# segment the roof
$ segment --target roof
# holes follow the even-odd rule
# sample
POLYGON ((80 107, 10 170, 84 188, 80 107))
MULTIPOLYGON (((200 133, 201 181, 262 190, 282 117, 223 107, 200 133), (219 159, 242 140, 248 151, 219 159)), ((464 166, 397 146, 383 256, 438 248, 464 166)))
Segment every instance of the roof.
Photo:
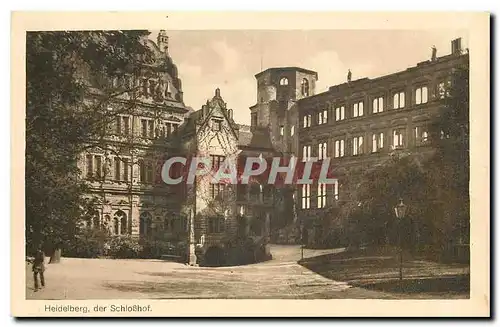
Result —
POLYGON ((437 64, 441 64, 450 61, 458 61, 468 59, 468 54, 457 55, 451 54, 436 58, 435 62, 429 60, 420 62, 403 70, 373 78, 368 78, 366 77, 347 82, 342 83, 331 86, 326 91, 297 100, 302 103, 314 98, 325 96, 337 92, 342 92, 347 90, 352 91, 355 89, 360 90, 358 89, 369 87, 388 80, 403 77, 407 74, 411 74, 425 67, 430 67, 437 64))
POLYGON ((257 78, 261 75, 269 71, 286 71, 293 70, 298 71, 309 74, 315 75, 316 80, 318 77, 318 73, 314 71, 306 69, 299 67, 272 67, 258 73, 254 76, 257 78))
POLYGON ((243 125, 239 124, 239 141, 238 139, 239 146, 259 148, 260 149, 274 149, 271 140, 270 134, 268 129, 264 127, 256 128, 251 129, 249 125, 243 125))

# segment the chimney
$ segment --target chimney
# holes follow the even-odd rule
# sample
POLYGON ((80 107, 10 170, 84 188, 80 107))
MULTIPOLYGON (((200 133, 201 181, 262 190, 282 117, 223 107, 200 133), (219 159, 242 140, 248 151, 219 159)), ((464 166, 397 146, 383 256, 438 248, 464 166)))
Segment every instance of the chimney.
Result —
POLYGON ((457 38, 457 39, 452 40, 451 45, 451 53, 455 55, 458 55, 462 53, 461 42, 461 38, 457 38))
POLYGON ((168 37, 165 30, 160 30, 158 35, 157 38, 157 44, 161 52, 169 53, 168 52, 168 37))

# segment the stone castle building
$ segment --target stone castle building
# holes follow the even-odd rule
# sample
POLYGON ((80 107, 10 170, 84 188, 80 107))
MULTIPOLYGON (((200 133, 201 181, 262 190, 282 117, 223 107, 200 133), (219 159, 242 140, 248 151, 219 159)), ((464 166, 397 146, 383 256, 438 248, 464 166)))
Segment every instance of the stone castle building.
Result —
POLYGON ((140 74, 124 80, 113 80, 114 84, 133 85, 139 92, 125 93, 107 109, 116 113, 104 139, 105 147, 94 147, 91 152, 82 154, 79 166, 92 187, 90 196, 95 200, 95 213, 89 224, 103 229, 114 235, 134 235, 141 238, 184 242, 187 246, 187 261, 192 264, 199 262, 209 252, 227 248, 237 238, 249 238, 265 248, 269 241, 291 243, 300 243, 301 231, 307 231, 309 244, 321 243, 335 223, 335 209, 349 199, 349 176, 360 173, 378 163, 391 151, 410 147, 416 156, 429 153, 427 126, 436 113, 446 92, 450 71, 459 64, 468 63, 468 54, 463 54, 458 40, 453 41, 452 54, 436 58, 434 51, 432 58, 406 70, 377 78, 351 80, 351 72, 346 83, 330 87, 328 91, 316 95, 315 88, 318 76, 316 72, 297 67, 270 68, 255 75, 257 83, 257 102, 250 108, 251 126, 241 125, 233 120, 233 112, 224 101, 221 90, 216 89, 203 107, 195 112, 184 104, 182 86, 176 67, 168 52, 168 36, 161 30, 156 41, 144 40, 155 56, 152 62, 145 63, 140 74), (318 184, 282 187, 257 183, 248 185, 212 184, 205 178, 197 178, 194 184, 166 185, 161 178, 161 167, 167 156, 210 156, 212 169, 217 169, 225 158, 231 157, 238 161, 248 156, 266 159, 277 156, 331 158, 339 182, 331 186, 318 184), (133 96, 134 107, 120 113, 133 96))
POLYGON ((198 262, 208 250, 219 251, 236 238, 250 238, 265 251, 270 232, 271 216, 283 208, 274 204, 277 200, 269 186, 213 184, 206 178, 199 177, 193 184, 166 185, 161 178, 161 171, 164 161, 171 156, 191 157, 197 155, 211 158, 211 166, 215 171, 226 158, 231 157, 238 161, 236 155, 239 151, 241 156, 273 156, 274 150, 267 130, 237 124, 233 119, 233 110, 227 107, 218 88, 200 110, 195 111, 184 104, 182 86, 176 67, 168 53, 168 37, 164 31, 160 31, 156 43, 148 39, 143 40, 154 54, 152 61, 143 63, 140 73, 119 79, 111 78, 110 82, 118 89, 130 90, 117 97, 107 109, 113 119, 108 125, 106 132, 102 139, 96 140, 89 151, 81 155, 79 167, 91 186, 90 196, 96 209, 86 225, 105 230, 111 235, 133 235, 141 238, 186 243, 188 251, 187 260, 192 264, 198 262))
POLYGON ((316 72, 296 67, 271 68, 257 74, 258 103, 251 107, 252 126, 268 127, 275 150, 304 159, 313 158, 323 159, 330 158, 338 182, 332 185, 318 184, 296 186, 295 205, 298 217, 286 228, 274 231, 273 241, 284 242, 296 242, 300 230, 307 235, 307 243, 318 245, 325 242, 336 225, 336 209, 352 200, 352 176, 359 176, 386 160, 390 152, 408 150, 415 156, 423 158, 433 151, 429 141, 429 125, 436 116, 446 96, 451 73, 458 65, 468 65, 468 54, 461 50, 461 39, 452 40, 450 54, 438 58, 433 48, 431 58, 405 70, 373 79, 365 78, 351 80, 352 72, 348 71, 347 82, 332 86, 326 91, 316 95, 315 86, 318 76, 316 72))

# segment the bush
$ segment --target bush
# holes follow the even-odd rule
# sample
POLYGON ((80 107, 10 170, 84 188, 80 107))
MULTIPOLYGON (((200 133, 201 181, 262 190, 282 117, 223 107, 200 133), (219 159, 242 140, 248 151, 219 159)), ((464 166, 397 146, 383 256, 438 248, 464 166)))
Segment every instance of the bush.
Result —
POLYGON ((140 258, 142 255, 144 247, 140 244, 138 239, 129 235, 123 236, 113 237, 109 243, 109 251, 108 255, 116 259, 125 259, 140 258))
POLYGON ((187 249, 185 242, 176 242, 160 240, 146 240, 148 239, 139 241, 142 246, 142 250, 140 256, 143 258, 159 258, 163 255, 175 255, 185 257, 187 249))
POLYGON ((108 240, 108 235, 102 231, 98 230, 89 229, 85 229, 80 234, 75 236, 74 242, 72 242, 64 247, 63 250, 64 256, 70 257, 89 258, 96 258, 104 255, 105 244, 108 240))

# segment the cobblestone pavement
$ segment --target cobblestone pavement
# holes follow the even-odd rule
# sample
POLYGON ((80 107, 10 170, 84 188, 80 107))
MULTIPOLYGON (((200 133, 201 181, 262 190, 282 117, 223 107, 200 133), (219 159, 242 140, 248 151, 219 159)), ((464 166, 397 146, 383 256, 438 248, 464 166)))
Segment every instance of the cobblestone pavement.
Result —
MULTIPOLYGON (((192 267, 183 264, 153 260, 123 260, 63 258, 59 264, 48 265, 45 273, 46 287, 34 293, 31 267, 27 266, 26 298, 31 299, 138 299, 149 298, 153 299, 182 298, 293 298, 297 299, 330 298, 391 298, 390 294, 353 287, 343 282, 334 281, 321 276, 297 264, 301 256, 300 246, 292 245, 271 245, 272 260, 261 263, 243 266, 214 268, 192 267)), ((320 255, 340 250, 316 250, 304 249, 304 257, 320 255)))

